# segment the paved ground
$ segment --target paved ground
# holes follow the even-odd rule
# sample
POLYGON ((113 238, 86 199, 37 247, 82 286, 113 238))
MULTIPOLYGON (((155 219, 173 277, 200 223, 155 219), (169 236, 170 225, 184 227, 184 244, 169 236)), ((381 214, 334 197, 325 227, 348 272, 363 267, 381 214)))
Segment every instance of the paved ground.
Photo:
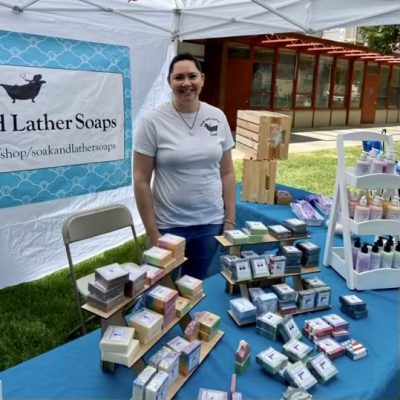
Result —
MULTIPOLYGON (((289 147, 289 153, 307 152, 312 151, 336 148, 336 138, 338 134, 341 134, 353 132, 373 132, 380 133, 382 129, 386 129, 387 133, 393 135, 393 141, 400 142, 400 125, 390 125, 388 126, 372 126, 352 128, 346 127, 336 127, 318 128, 310 130, 306 130, 294 129, 291 134, 291 141, 289 147)), ((233 149, 232 155, 234 160, 239 159, 243 159, 245 155, 244 153, 237 149, 233 149)), ((398 148, 396 144, 396 151, 398 148)))

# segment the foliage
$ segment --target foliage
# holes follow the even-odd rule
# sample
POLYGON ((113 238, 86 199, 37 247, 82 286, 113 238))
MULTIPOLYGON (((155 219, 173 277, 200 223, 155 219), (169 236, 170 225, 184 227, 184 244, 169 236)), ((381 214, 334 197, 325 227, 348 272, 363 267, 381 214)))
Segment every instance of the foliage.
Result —
POLYGON ((399 50, 400 44, 400 25, 388 25, 386 26, 377 26, 365 27, 361 28, 361 34, 363 38, 367 41, 369 47, 382 53, 386 54, 390 54, 395 51, 399 50))

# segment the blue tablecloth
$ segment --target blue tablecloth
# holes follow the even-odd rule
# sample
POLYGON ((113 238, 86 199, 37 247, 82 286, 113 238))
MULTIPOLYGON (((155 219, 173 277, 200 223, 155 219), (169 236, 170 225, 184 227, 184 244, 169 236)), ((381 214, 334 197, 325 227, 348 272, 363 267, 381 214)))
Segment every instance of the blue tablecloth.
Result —
MULTIPOLYGON (((368 350, 368 357, 354 361, 344 355, 334 361, 339 371, 339 375, 326 385, 317 385, 310 391, 316 399, 400 399, 399 376, 400 367, 399 344, 400 333, 399 324, 400 306, 399 289, 355 292, 367 303, 369 317, 361 320, 352 320, 340 312, 339 295, 352 293, 338 274, 330 268, 322 267, 318 276, 332 287, 332 310, 294 316, 296 323, 302 328, 305 319, 333 312, 339 314, 350 322, 349 330, 352 337, 364 344, 368 350)), ((102 373, 100 366, 99 342, 101 333, 95 331, 83 337, 0 373, 5 399, 129 399, 134 375, 129 369, 119 366, 114 373, 102 373)), ((233 372, 235 351, 240 339, 248 341, 252 347, 252 357, 250 366, 237 380, 237 390, 242 392, 245 399, 279 399, 286 386, 273 379, 258 366, 254 355, 271 345, 278 350, 282 350, 282 342, 273 342, 257 334, 254 326, 238 327, 231 319, 227 313, 231 296, 224 291, 225 282, 221 274, 216 274, 204 281, 206 297, 194 310, 209 310, 221 316, 221 329, 226 333, 219 343, 177 394, 176 399, 196 399, 199 388, 204 387, 229 391, 230 379, 233 372)), ((274 223, 293 216, 288 206, 257 205, 238 201, 238 215, 239 227, 244 220, 262 220, 267 223, 274 223)), ((312 228, 312 241, 323 248, 326 234, 326 227, 312 228)), ((181 333, 180 328, 174 328, 158 345, 164 343, 168 337, 181 333)), ((296 196, 301 197, 305 192, 291 190, 296 196)), ((304 337, 305 342, 312 344, 304 337)), ((156 350, 152 349, 149 355, 156 350)))

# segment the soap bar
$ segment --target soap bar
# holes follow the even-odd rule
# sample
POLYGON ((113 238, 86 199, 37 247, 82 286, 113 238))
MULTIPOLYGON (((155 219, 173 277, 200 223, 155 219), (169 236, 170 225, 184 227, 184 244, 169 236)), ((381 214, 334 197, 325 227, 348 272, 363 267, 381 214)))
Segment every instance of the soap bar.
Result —
POLYGON ((122 353, 126 353, 133 338, 135 331, 135 329, 131 327, 115 326, 112 325, 107 328, 100 342, 100 347, 102 351, 122 353))

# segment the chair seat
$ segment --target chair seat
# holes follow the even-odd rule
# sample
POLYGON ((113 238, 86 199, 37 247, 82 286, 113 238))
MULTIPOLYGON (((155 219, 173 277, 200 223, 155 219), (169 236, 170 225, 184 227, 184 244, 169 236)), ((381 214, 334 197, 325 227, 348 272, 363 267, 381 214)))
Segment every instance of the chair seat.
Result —
POLYGON ((77 284, 79 292, 84 299, 86 300, 89 293, 88 287, 88 283, 90 282, 94 282, 95 280, 95 273, 93 273, 88 275, 87 275, 78 279, 77 282, 77 284))

